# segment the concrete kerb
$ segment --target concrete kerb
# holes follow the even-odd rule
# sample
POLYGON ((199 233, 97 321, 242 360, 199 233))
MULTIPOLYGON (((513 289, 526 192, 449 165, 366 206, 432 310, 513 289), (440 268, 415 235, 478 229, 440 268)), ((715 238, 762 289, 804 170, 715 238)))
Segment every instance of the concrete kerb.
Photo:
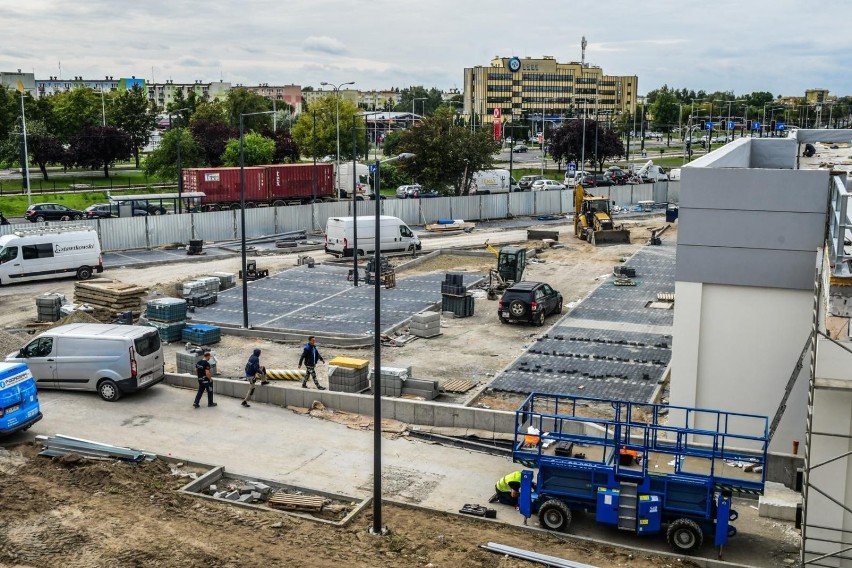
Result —
POLYGON ((449 511, 433 509, 419 505, 387 498, 383 498, 381 502, 392 504, 398 507, 463 519, 472 522, 495 524, 509 526, 539 536, 545 535, 565 541, 574 540, 623 550, 625 554, 634 554, 639 553, 670 558, 674 564, 682 563, 685 558, 702 568, 750 568, 746 565, 693 556, 685 556, 671 552, 654 550, 635 546, 627 546, 585 536, 562 533, 557 533, 540 528, 526 525, 513 525, 497 519, 490 519, 449 511))
MULTIPOLYGON (((221 466, 214 466, 203 464, 191 464, 195 467, 209 468, 206 473, 179 489, 179 493, 194 497, 254 510, 297 517, 316 522, 339 527, 347 525, 352 519, 363 511, 372 501, 372 497, 361 499, 293 485, 284 484, 264 479, 232 473, 228 473, 228 477, 244 482, 258 481, 275 489, 283 489, 295 491, 301 494, 317 495, 328 499, 353 503, 358 503, 341 521, 332 521, 315 517, 311 515, 294 511, 279 510, 266 506, 218 498, 201 493, 203 489, 225 477, 225 468, 221 466)), ((183 461, 171 457, 166 460, 174 463, 183 461)))

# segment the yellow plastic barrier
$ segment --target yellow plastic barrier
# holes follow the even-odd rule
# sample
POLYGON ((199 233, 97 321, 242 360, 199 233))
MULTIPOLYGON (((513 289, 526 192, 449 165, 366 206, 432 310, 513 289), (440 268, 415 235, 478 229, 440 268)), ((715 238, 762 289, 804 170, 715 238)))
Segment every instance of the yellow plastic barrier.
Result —
POLYGON ((266 374, 268 379, 273 380, 304 380, 305 376, 305 371, 300 369, 267 369, 266 374))

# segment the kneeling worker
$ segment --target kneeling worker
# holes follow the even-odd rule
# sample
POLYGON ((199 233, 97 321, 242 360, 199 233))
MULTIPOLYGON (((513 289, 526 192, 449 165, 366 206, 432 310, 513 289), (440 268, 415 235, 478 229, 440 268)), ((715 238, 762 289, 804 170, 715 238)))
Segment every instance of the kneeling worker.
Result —
POLYGON ((517 506, 521 482, 522 472, 519 470, 506 475, 499 480, 495 486, 497 501, 503 504, 513 506, 517 506))

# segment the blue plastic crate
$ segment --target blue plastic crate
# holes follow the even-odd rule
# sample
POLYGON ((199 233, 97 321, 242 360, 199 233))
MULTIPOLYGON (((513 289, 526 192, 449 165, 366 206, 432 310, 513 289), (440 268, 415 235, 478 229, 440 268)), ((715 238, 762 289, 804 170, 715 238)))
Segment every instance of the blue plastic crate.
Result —
POLYGON ((162 322, 176 322, 185 320, 187 312, 187 303, 185 299, 173 298, 158 298, 160 299, 149 300, 146 305, 146 318, 162 322))
POLYGON ((220 342, 221 336, 221 330, 218 326, 214 326, 202 324, 193 324, 185 327, 182 331, 181 336, 182 341, 190 342, 199 345, 207 345, 220 342))

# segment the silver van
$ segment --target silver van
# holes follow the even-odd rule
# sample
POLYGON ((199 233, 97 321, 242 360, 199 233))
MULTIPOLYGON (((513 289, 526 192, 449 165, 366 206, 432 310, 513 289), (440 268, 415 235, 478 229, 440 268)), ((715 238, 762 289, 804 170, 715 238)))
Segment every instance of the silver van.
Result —
POLYGON ((25 360, 30 369, 39 389, 44 388, 96 391, 105 401, 116 401, 124 394, 146 389, 164 380, 164 359, 158 331, 153 327, 103 324, 68 324, 43 332, 18 351, 7 356, 6 362, 25 360))

